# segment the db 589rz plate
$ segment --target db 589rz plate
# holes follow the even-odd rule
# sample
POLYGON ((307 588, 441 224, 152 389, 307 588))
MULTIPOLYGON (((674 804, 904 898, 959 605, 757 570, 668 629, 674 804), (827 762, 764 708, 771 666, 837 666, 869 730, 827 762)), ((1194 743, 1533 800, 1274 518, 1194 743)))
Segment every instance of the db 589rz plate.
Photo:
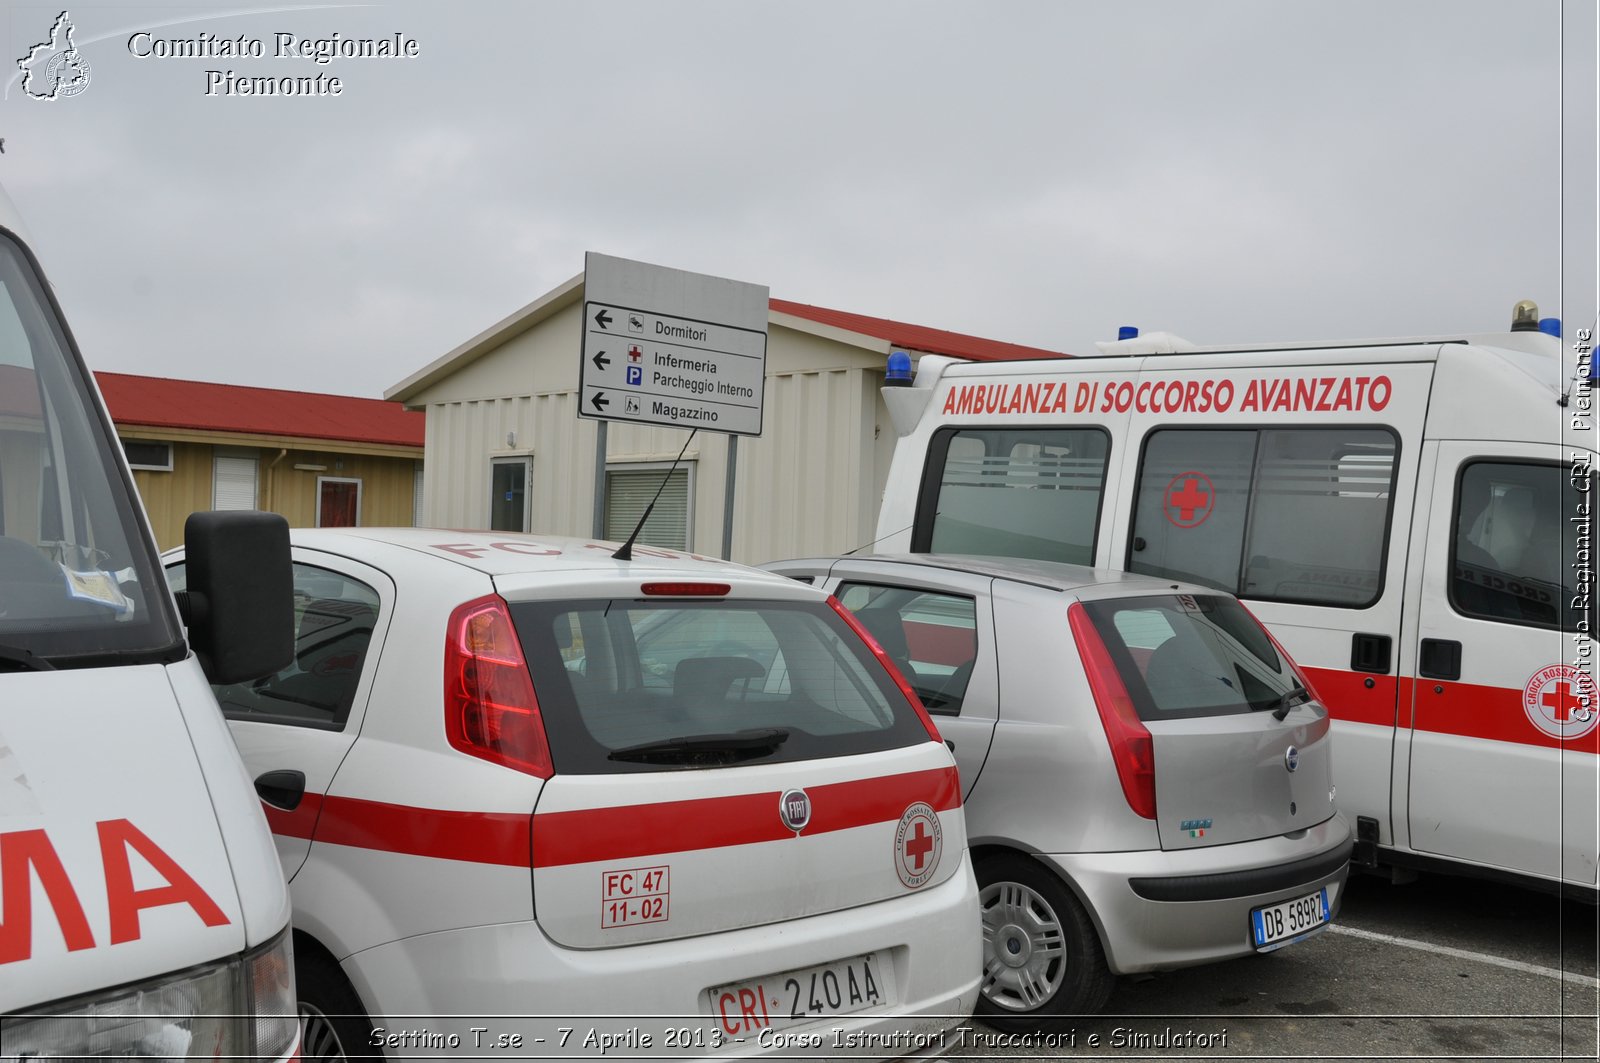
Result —
POLYGON ((888 956, 874 953, 817 966, 788 971, 707 990, 710 1012, 718 1027, 729 1036, 741 1037, 819 1019, 895 1004, 893 961, 888 956))
POLYGON ((1322 927, 1329 921, 1330 911, 1326 888, 1307 895, 1253 910, 1251 914, 1253 941, 1258 951, 1270 951, 1297 939, 1312 930, 1322 927))

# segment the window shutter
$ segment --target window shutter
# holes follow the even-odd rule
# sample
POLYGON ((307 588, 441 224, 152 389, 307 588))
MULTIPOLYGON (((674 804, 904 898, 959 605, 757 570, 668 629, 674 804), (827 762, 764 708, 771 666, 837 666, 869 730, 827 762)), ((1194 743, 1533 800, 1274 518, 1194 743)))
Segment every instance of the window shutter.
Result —
POLYGON ((253 457, 242 457, 218 454, 214 456, 213 510, 252 510, 257 508, 257 460, 253 457))
POLYGON ((680 467, 669 476, 662 470, 608 470, 606 477, 607 492, 605 522, 607 539, 624 542, 631 533, 665 478, 666 483, 647 523, 636 541, 642 544, 678 549, 688 549, 688 519, 689 513, 688 470, 680 467))

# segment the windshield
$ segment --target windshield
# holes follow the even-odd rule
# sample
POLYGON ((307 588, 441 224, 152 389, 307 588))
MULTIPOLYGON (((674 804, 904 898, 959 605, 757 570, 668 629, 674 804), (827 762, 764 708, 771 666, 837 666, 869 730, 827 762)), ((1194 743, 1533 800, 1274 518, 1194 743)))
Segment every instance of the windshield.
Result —
POLYGON ((163 580, 157 578, 154 551, 142 529, 131 482, 78 359, 29 259, 15 242, 0 233, 0 651, 0 671, 34 657, 62 667, 172 659, 182 653, 181 638, 163 580))

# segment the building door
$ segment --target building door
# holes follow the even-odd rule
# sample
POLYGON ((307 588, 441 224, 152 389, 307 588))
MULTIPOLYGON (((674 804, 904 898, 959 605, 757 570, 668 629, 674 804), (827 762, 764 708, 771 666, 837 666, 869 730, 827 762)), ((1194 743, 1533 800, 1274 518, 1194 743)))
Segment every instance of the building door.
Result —
POLYGON ((357 479, 318 477, 318 527, 354 527, 359 525, 361 480, 357 479))
POLYGON ((531 459, 523 457, 504 459, 496 459, 492 462, 491 477, 491 500, 489 526, 491 530, 521 532, 528 530, 528 509, 527 490, 531 469, 531 459))

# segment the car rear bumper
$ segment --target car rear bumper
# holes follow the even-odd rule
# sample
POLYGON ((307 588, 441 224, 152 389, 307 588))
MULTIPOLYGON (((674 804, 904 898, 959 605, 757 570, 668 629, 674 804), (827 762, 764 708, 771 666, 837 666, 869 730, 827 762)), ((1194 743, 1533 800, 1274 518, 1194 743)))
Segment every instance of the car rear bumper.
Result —
POLYGON ((606 1059, 661 1056, 760 1055, 896 1057, 937 1053, 957 1043, 952 1028, 971 1016, 982 966, 976 883, 966 854, 957 875, 924 892, 804 919, 685 939, 592 950, 573 950, 553 944, 534 922, 491 925, 411 937, 349 956, 342 964, 384 1035, 389 1056, 566 1056, 596 1054, 603 1046, 606 1059), (866 954, 892 957, 897 1004, 791 1026, 764 1037, 757 1031, 728 1032, 708 1008, 707 989, 866 954))
POLYGON ((1111 969, 1120 974, 1175 968, 1243 956, 1255 952, 1249 919, 1253 909, 1327 888, 1331 916, 1338 915, 1353 838, 1347 821, 1338 814, 1300 834, 1190 850, 1046 855, 1040 858, 1055 865, 1085 900, 1102 939, 1111 969))

